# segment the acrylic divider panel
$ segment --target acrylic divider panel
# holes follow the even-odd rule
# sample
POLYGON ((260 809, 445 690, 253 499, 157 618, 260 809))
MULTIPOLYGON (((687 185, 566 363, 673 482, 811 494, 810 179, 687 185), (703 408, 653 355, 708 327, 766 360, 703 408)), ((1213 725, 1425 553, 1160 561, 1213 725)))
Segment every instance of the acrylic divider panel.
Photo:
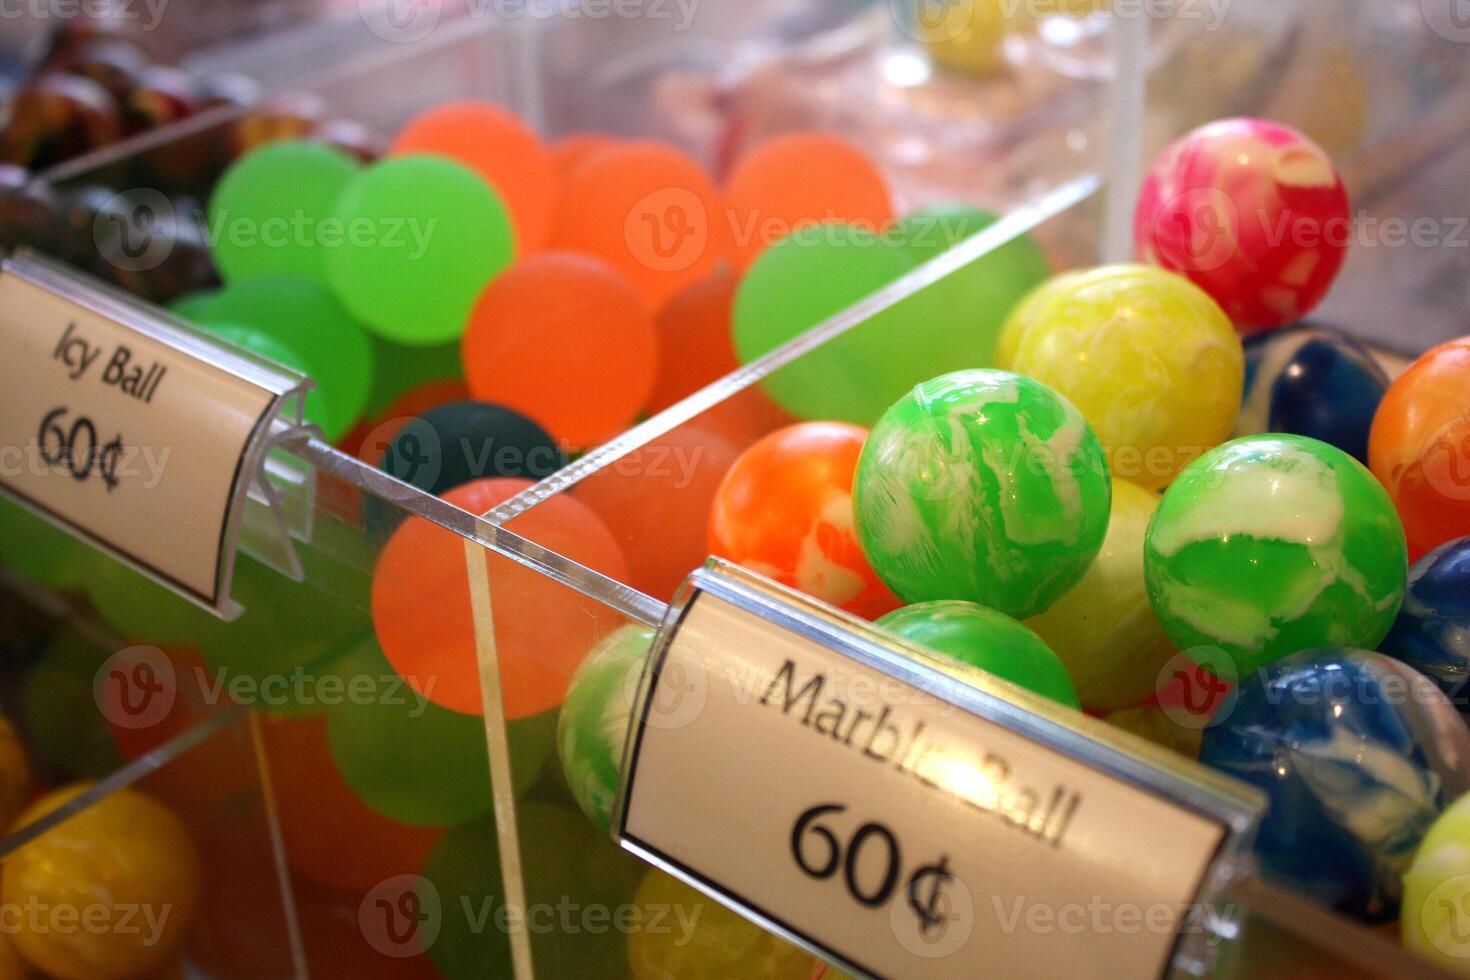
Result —
MULTIPOLYGON (((1 619, 4 629, 4 738, 0 740, 5 836, 0 837, 0 900, 8 911, 4 942, 7 962, 21 952, 35 967, 97 974, 106 969, 153 973, 190 967, 219 979, 294 976, 301 948, 293 940, 296 911, 288 901, 270 792, 263 779, 256 718, 218 689, 195 640, 176 629, 162 646, 138 640, 140 625, 176 626, 185 600, 155 603, 162 591, 120 564, 114 571, 137 581, 111 579, 113 560, 78 547, 58 553, 30 552, 63 560, 49 569, 6 548, 1 619), (102 615, 112 598, 94 607, 78 590, 55 579, 64 564, 64 576, 82 574, 99 589, 152 608, 153 615, 128 609, 126 630, 102 615), (49 578, 57 591, 44 591, 36 582, 49 578)), ((14 514, 6 503, 6 545, 27 541, 14 514)))
MULTIPOLYGON (((122 779, 152 753, 186 750, 138 784, 179 816, 202 856, 200 913, 182 947, 185 960, 210 976, 329 976, 349 966, 351 975, 433 976, 427 927, 419 928, 418 910, 436 907, 420 876, 446 830, 488 815, 493 807, 485 725, 477 710, 457 711, 432 700, 455 679, 455 661, 416 661, 424 646, 474 634, 463 554, 464 538, 354 486, 392 482, 318 442, 300 450, 320 470, 309 541, 294 541, 306 581, 296 582, 241 554, 233 594, 247 611, 225 624, 6 503, 3 572, 51 618, 15 605, 14 702, 5 708, 20 730, 16 758, 29 758, 38 787, 64 786, 78 779, 122 779), (459 575, 459 599, 433 575, 413 574, 436 549, 447 550, 459 575), (413 549, 392 546, 406 524, 413 549)), ((400 490, 408 499, 439 503, 406 487, 400 490)), ((541 726, 544 758, 552 736, 548 723, 541 726)), ((474 678, 473 647, 464 652, 464 666, 474 678)))
POLYGON ((598 569, 653 598, 666 602, 683 578, 713 552, 731 558, 788 585, 809 590, 854 611, 882 614, 886 593, 858 555, 850 519, 842 513, 867 427, 913 385, 949 371, 994 366, 1002 327, 1020 299, 1061 266, 1041 244, 1088 236, 1096 228, 1097 195, 1084 177, 1014 213, 980 245, 966 239, 994 225, 965 207, 937 210, 909 233, 879 240, 829 225, 780 246, 742 281, 692 291, 686 303, 673 305, 661 324, 672 359, 660 369, 658 415, 542 482, 499 503, 488 515, 510 530, 557 551, 545 530, 554 522, 537 512, 548 506, 589 510, 619 547, 619 561, 598 569), (791 501, 811 512, 765 515, 761 527, 741 531, 742 511, 759 510, 763 466, 791 501), (893 284, 961 243, 980 254, 938 282, 893 284), (856 303, 892 301, 891 307, 863 321, 837 322, 856 303), (821 465, 782 467, 802 447, 821 447, 821 465), (759 442, 763 445, 732 475, 732 467, 759 442), (740 368, 740 343, 746 342, 749 367, 740 368))

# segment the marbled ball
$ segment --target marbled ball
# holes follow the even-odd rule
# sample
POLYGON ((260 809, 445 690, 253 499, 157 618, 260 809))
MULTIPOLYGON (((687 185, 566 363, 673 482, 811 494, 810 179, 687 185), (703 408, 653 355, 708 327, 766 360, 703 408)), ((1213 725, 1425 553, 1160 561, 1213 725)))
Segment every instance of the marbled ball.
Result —
POLYGON ((1470 536, 1444 544, 1417 561, 1410 572, 1403 605, 1392 629, 1379 648, 1384 653, 1406 663, 1434 680, 1462 713, 1470 714, 1470 536))
POLYGON ((1249 336, 1245 342, 1245 391, 1235 429, 1236 437, 1271 432, 1309 436, 1337 447, 1365 464, 1368 458, 1368 439, 1375 412, 1390 384, 1387 374, 1363 344, 1336 330, 1307 324, 1249 336))
POLYGON ((1190 464, 1166 493, 1149 526, 1145 544, 1145 574, 1150 600, 1169 637, 1182 649, 1224 650, 1241 674, 1300 650, 1330 646, 1374 649, 1390 629, 1402 599, 1408 569, 1403 528, 1385 490, 1360 462, 1325 443, 1295 435, 1259 435, 1231 441, 1190 464))
POLYGON ((590 652, 573 677, 558 720, 556 744, 563 774, 574 799, 585 815, 602 833, 608 833, 620 780, 621 767, 631 712, 642 666, 655 638, 652 629, 629 624, 610 634, 590 652))
POLYGON ((1052 280, 1041 295, 1024 302, 1008 340, 1002 340, 999 366, 1044 382, 1075 404, 1102 442, 1114 475, 1153 489, 1163 488, 1201 452, 1227 440, 1239 411, 1244 372, 1242 346, 1232 324, 1212 298, 1180 274, 1138 265, 1119 263, 1052 280))
POLYGON ((918 385, 885 413, 873 430, 859 461, 854 493, 859 540, 872 566, 893 591, 909 603, 948 599, 978 602, 1020 619, 1040 613, 1080 580, 1101 548, 1110 516, 1111 482, 1100 442, 1074 405, 1038 381, 1004 371, 976 370, 951 373, 918 385))
POLYGON ((1396 914, 1403 891, 1403 877, 1422 838, 1441 811, 1470 786, 1470 731, 1434 683, 1401 663, 1378 654, 1348 649, 1324 649, 1301 652, 1244 677, 1230 711, 1205 731, 1200 760, 1265 791, 1270 803, 1255 844, 1264 873, 1344 912, 1374 921, 1396 914))

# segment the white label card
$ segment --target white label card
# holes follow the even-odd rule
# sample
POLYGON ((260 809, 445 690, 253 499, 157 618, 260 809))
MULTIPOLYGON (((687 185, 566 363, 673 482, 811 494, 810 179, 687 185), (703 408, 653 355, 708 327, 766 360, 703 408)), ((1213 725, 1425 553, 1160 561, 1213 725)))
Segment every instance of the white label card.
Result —
POLYGON ((1164 976, 1182 932, 1199 926, 1193 905, 1227 835, 1225 824, 1043 745, 705 591, 692 598, 666 647, 634 729, 620 828, 626 846, 683 874, 832 957, 877 977, 1110 978, 1164 976))
POLYGON ((6 269, 0 281, 0 486, 57 520, 76 528, 208 605, 219 607, 222 563, 239 482, 250 478, 241 465, 252 442, 273 415, 278 395, 6 269))

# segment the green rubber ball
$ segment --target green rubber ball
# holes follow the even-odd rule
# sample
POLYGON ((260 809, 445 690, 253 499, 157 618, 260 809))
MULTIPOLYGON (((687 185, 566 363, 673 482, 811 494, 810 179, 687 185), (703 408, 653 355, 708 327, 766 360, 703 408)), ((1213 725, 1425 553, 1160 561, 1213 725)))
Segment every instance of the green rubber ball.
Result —
POLYGON ((13 501, 0 495, 0 562, 39 585, 60 590, 83 589, 98 564, 107 560, 89 546, 13 501))
POLYGON ((414 155, 385 159, 364 169, 349 183, 338 200, 335 215, 353 234, 329 256, 329 277, 341 301, 375 333, 402 344, 417 346, 444 344, 463 334, 471 309, 489 282, 513 261, 515 235, 505 206, 498 193, 473 171, 440 157, 414 155))
MULTIPOLYGON (((1024 297, 1051 274, 1049 262, 1036 240, 1024 233, 909 298, 902 306, 915 328, 906 339, 927 362, 926 378, 960 369, 996 366, 996 347, 1007 318, 1024 297)), ((890 237, 898 240, 918 264, 932 260, 996 223, 997 215, 962 205, 948 204, 922 209, 899 222, 890 237)))
POLYGON ((44 650, 23 681, 20 695, 19 718, 29 752, 59 779, 100 778, 111 773, 123 764, 108 723, 99 709, 94 692, 96 676, 113 652, 70 628, 59 633, 44 650))
MULTIPOLYGON (((840 223, 828 223, 799 230, 764 251, 749 270, 738 291, 733 314, 733 337, 740 362, 747 364, 781 346, 909 272, 915 265, 912 255, 868 231, 840 223)), ((891 310, 831 340, 763 380, 765 391, 788 412, 805 419, 840 420, 870 426, 901 393, 931 374, 915 366, 902 350, 920 325, 906 324, 891 310)))
POLYGON ((364 414, 374 382, 374 356, 366 332, 326 286, 302 277, 276 275, 257 277, 227 285, 195 314, 201 325, 224 324, 243 326, 259 330, 299 356, 309 369, 306 373, 317 383, 335 418, 348 418, 347 429, 364 414))
POLYGON ((128 640, 168 647, 193 647, 223 626, 222 622, 214 615, 117 560, 105 556, 93 566, 86 589, 100 617, 128 640))
MULTIPOLYGON (((393 670, 375 642, 369 640, 337 664, 333 671, 344 680, 344 695, 327 711, 327 733, 334 762, 346 782, 368 806, 392 820, 415 826, 455 826, 489 812, 494 807, 484 719, 444 709, 419 696, 406 684, 398 684, 393 670)), ((555 727, 554 712, 511 721, 507 727, 515 790, 519 796, 537 780, 550 753, 555 727)))
POLYGON ((286 139, 263 146, 236 160, 222 175, 208 204, 208 222, 213 259, 227 283, 265 274, 290 274, 326 283, 328 252, 339 246, 344 234, 333 214, 336 199, 361 166, 351 157, 322 143, 286 139))
MULTIPOLYGON (((310 368, 305 359, 278 340, 255 328, 206 320, 201 325, 207 332, 237 347, 309 376, 310 368)), ((321 428, 327 441, 334 443, 350 430, 355 420, 334 409, 328 397, 318 385, 313 387, 308 394, 304 411, 305 419, 321 428)))
POLYGON ((877 624, 912 642, 943 654, 968 666, 979 669, 1064 705, 1080 709, 1080 699, 1073 683, 1060 659, 1036 633, 1015 619, 985 606, 963 601, 936 601, 912 605, 894 611, 877 620, 877 624))
MULTIPOLYGON (((517 821, 525 880, 526 923, 541 926, 530 936, 538 974, 550 977, 597 977, 601 980, 616 980, 628 976, 624 931, 610 926, 608 914, 632 903, 638 878, 646 866, 596 831, 575 811, 559 805, 530 801, 519 808, 517 821)), ((439 925, 428 946, 428 957, 440 976, 450 980, 511 976, 509 931, 519 923, 506 909, 496 821, 490 815, 447 831, 434 846, 421 869, 420 908, 444 910, 430 920, 439 925)))

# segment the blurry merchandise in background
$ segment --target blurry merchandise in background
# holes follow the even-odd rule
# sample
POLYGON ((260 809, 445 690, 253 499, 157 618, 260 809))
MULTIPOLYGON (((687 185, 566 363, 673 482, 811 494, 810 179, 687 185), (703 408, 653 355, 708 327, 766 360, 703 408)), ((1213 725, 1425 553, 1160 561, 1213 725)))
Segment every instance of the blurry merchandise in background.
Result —
MULTIPOLYGON (((1444 244, 1452 245, 1470 147, 1470 100, 1452 97, 1470 81, 1463 45, 1428 29, 1418 0, 1389 0, 1371 5, 1235 0, 1221 19, 1206 4, 1180 4, 1169 19, 1150 15, 1149 82, 1142 146, 1145 161, 1153 159, 1173 137, 1211 119, 1259 115, 1298 128, 1337 162, 1355 209, 1354 246, 1337 289, 1320 313, 1358 337, 1401 352, 1420 350, 1461 333, 1470 275, 1470 248, 1416 248, 1407 234, 1416 221, 1430 220, 1444 244)), ((669 82, 670 126, 682 126, 686 138, 717 128, 719 162, 732 160, 770 134, 794 127, 839 131, 870 154, 890 176, 901 211, 945 198, 1004 212, 1096 165, 1105 143, 1108 89, 1107 0, 1008 4, 998 0, 967 0, 943 5, 926 4, 897 26, 887 9, 874 10, 871 20, 804 50, 804 57, 767 61, 732 79, 727 64, 678 74, 678 96, 669 82), (688 95, 690 82, 702 79, 709 91, 701 103, 688 95)), ((1087 261, 1074 234, 1069 241, 1043 241, 1060 267, 1087 261)))

